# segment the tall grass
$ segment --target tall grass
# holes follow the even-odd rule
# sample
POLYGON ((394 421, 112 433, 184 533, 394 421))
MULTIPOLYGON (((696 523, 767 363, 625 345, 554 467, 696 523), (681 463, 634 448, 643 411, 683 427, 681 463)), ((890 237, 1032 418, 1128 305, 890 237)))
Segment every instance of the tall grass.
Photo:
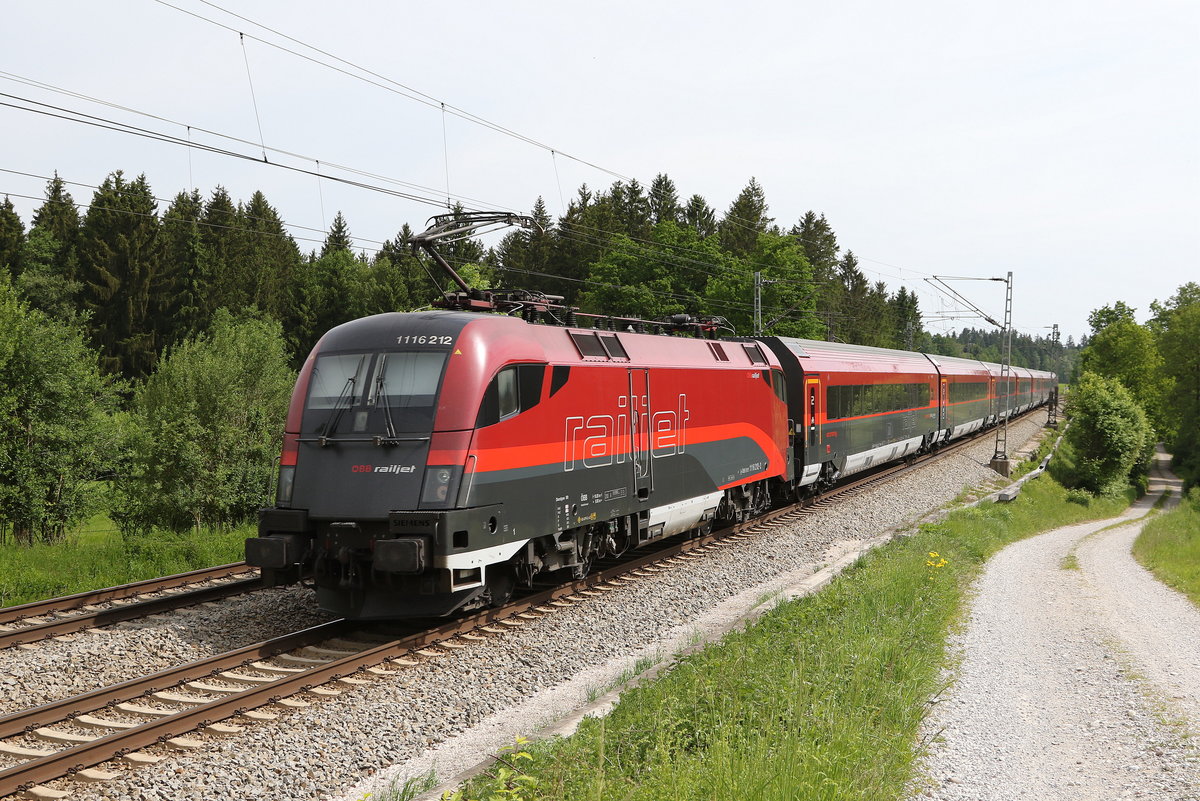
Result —
POLYGON ((1200 607, 1200 488, 1193 488, 1175 509, 1155 517, 1146 524, 1133 546, 1133 554, 1137 560, 1163 582, 1185 594, 1200 607))
POLYGON ((94 518, 79 530, 71 533, 61 542, 28 546, 8 545, 0 547, 0 606, 9 606, 242 560, 244 539, 255 534, 253 525, 232 529, 179 534, 159 530, 143 535, 123 536, 106 516, 101 515, 94 518))
POLYGON ((586 719, 575 735, 529 746, 533 759, 521 767, 537 783, 516 785, 502 769, 468 784, 461 798, 487 798, 509 789, 508 798, 535 799, 781 799, 879 799, 903 797, 919 752, 918 731, 930 698, 939 693, 947 633, 964 608, 966 589, 991 554, 1010 542, 1039 531, 1119 513, 1133 498, 1098 498, 1086 506, 1067 502, 1064 488, 1046 476, 1028 484, 1017 501, 958 512, 869 554, 817 595, 780 605, 752 626, 683 659, 658 680, 627 692, 607 719, 586 719))

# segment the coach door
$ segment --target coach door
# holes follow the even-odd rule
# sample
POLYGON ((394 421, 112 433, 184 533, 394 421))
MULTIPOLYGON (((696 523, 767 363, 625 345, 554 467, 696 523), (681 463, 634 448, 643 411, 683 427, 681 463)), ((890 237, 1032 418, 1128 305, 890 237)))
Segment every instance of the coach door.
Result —
POLYGON ((649 370, 633 368, 629 370, 629 395, 628 399, 630 428, 631 456, 634 486, 637 497, 642 500, 647 500, 653 489, 653 461, 650 450, 650 419, 649 415, 650 401, 650 393, 649 370))
POLYGON ((948 379, 942 378, 940 382, 940 400, 939 404, 940 412, 940 428, 944 430, 950 427, 948 392, 948 379))
POLYGON ((821 382, 818 376, 805 378, 805 400, 807 425, 805 442, 806 448, 817 448, 821 442, 821 433, 820 410, 821 382))

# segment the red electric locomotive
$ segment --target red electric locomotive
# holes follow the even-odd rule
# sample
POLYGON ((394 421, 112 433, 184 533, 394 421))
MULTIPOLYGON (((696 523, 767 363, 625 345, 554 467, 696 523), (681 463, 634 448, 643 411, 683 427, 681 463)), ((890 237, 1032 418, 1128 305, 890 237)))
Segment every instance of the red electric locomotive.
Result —
POLYGON ((548 570, 584 571, 593 559, 681 532, 759 513, 769 506, 772 484, 786 486, 791 458, 783 377, 776 359, 758 344, 536 325, 510 317, 447 311, 369 316, 326 333, 303 367, 289 411, 277 504, 261 514, 261 537, 247 541, 247 560, 280 582, 310 572, 323 610, 359 618, 438 615, 507 599, 515 584, 548 570))

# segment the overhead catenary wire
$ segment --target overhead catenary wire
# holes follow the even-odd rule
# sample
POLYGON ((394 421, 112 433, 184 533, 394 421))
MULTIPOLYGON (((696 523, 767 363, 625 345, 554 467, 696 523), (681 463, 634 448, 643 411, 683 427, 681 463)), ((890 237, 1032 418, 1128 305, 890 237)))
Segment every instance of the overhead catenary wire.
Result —
MULTIPOLYGON (((16 109, 112 131, 129 134, 156 141, 188 147, 310 176, 319 175, 313 170, 272 161, 264 162, 254 156, 211 145, 192 142, 180 137, 62 108, 54 105, 1 92, 0 97, 41 106, 43 108, 32 108, 0 100, 0 105, 16 109)), ((443 206, 440 200, 341 177, 325 175, 325 179, 351 186, 438 207, 443 206)))
MULTIPOLYGON (((205 5, 269 32, 277 36, 349 67, 357 72, 350 71, 260 37, 247 34, 252 39, 268 46, 394 93, 434 109, 444 108, 448 113, 488 129, 547 151, 555 150, 564 157, 622 180, 630 180, 627 176, 580 157, 575 156, 519 132, 470 112, 348 60, 244 16, 228 10, 207 0, 199 0, 205 5)), ((195 12, 162 0, 153 0, 158 4, 232 32, 243 33, 235 28, 195 12)))
POLYGON ((244 36, 239 32, 239 41, 241 45, 252 102, 254 112, 260 139, 260 143, 263 162, 267 161, 265 142, 263 134, 260 112, 258 106, 246 48, 244 36))
MULTIPOLYGON (((173 119, 118 103, 71 90, 24 76, 0 70, 1 78, 42 90, 75 98, 138 116, 187 129, 187 141, 191 142, 192 131, 230 142, 254 146, 259 143, 239 137, 173 119)), ((442 190, 403 180, 362 169, 275 147, 268 147, 264 149, 269 153, 314 163, 319 161, 327 168, 437 196, 441 195, 442 190)), ((516 209, 463 195, 451 195, 454 199, 469 207, 517 212, 516 209)), ((18 98, 26 102, 41 103, 34 100, 18 98)), ((127 125, 113 120, 113 125, 127 125)), ((69 109, 69 113, 83 114, 69 109)), ((197 143, 198 149, 207 147, 197 143)), ((437 205, 443 205, 439 199, 437 205)), ((252 161, 260 161, 252 157, 252 161)), ((7 95, 15 98, 19 96, 7 95)))

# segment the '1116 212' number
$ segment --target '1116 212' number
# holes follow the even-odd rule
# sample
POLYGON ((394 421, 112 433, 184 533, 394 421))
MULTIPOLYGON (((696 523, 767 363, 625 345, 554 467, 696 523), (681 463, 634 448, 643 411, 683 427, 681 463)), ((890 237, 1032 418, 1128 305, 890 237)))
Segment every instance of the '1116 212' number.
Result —
POLYGON ((407 335, 397 337, 397 344, 440 345, 452 345, 453 337, 449 335, 407 335))

